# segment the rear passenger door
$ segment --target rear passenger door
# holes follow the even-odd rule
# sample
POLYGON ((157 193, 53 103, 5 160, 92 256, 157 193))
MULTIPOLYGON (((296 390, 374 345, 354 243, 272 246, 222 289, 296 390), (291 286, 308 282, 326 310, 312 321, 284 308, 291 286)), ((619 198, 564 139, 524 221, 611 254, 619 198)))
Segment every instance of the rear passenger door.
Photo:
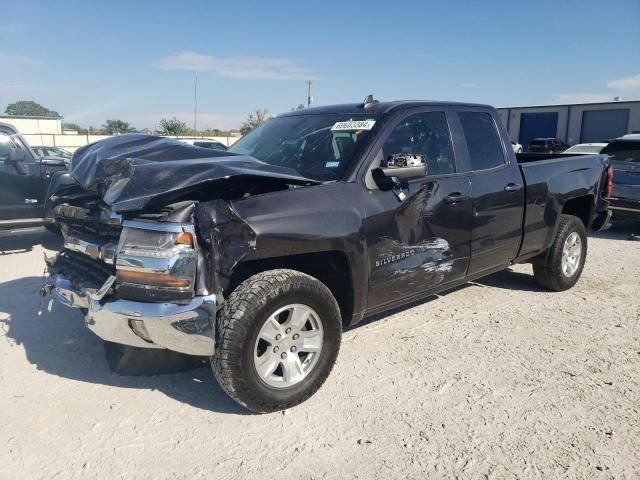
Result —
POLYGON ((471 254, 468 275, 482 272, 498 266, 506 265, 517 256, 522 238, 522 223, 524 211, 524 187, 521 173, 513 154, 508 150, 510 146, 501 140, 506 137, 506 132, 501 132, 501 123, 494 112, 489 110, 460 109, 457 113, 457 125, 466 146, 465 169, 470 180, 473 204, 472 209, 471 254))
POLYGON ((374 168, 394 154, 420 154, 426 157, 427 175, 407 182, 403 187, 403 193, 380 189, 368 183, 370 194, 366 204, 367 216, 365 227, 369 267, 368 310, 374 309, 464 277, 469 262, 469 243, 471 223, 471 193, 468 178, 458 171, 446 109, 421 109, 404 115, 393 123, 374 148, 375 159, 370 167, 374 168))

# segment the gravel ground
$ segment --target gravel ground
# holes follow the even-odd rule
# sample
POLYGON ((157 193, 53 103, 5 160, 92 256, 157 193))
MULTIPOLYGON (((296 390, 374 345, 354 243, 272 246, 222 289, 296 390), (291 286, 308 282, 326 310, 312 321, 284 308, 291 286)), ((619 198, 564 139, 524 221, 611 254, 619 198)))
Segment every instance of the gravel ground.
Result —
POLYGON ((630 230, 624 228, 590 237, 587 265, 578 286, 565 293, 544 292, 532 281, 530 265, 522 265, 346 331, 337 365, 324 387, 306 403, 289 411, 260 416, 248 414, 225 397, 206 367, 168 376, 124 377, 109 372, 101 341, 87 330, 77 312, 57 306, 51 315, 37 316, 44 250, 55 247, 55 237, 40 234, 0 241, 0 479, 44 478, 319 478, 640 478, 640 242, 627 240, 630 230))

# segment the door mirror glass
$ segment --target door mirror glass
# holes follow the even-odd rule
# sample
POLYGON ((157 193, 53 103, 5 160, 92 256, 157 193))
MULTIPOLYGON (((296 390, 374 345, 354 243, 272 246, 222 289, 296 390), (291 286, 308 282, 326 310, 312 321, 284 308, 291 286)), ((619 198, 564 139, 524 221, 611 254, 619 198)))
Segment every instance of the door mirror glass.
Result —
POLYGON ((392 154, 387 157, 386 161, 382 162, 379 168, 375 169, 372 176, 380 188, 388 188, 395 178, 396 181, 406 181, 420 178, 427 175, 427 167, 424 155, 420 154, 403 154, 392 154))

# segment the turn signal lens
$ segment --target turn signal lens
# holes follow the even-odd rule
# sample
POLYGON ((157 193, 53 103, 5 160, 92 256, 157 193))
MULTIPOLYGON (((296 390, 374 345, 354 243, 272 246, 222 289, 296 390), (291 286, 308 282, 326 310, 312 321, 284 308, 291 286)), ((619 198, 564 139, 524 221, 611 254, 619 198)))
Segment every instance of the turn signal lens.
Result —
POLYGON ((187 279, 181 279, 175 278, 168 274, 148 272, 141 272, 121 269, 117 269, 116 274, 117 281, 124 283, 132 283, 151 286, 168 287, 175 287, 182 288, 190 286, 190 281, 187 279))
POLYGON ((175 244, 178 245, 187 245, 191 247, 193 247, 194 246, 193 237, 191 233, 187 232, 181 232, 175 239, 175 244))

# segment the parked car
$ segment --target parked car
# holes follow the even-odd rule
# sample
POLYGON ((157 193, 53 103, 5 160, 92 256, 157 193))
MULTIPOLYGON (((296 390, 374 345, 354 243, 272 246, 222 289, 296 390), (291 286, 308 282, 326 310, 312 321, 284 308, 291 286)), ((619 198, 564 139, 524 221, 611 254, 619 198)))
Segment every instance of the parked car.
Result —
POLYGON ((601 229, 607 217, 608 159, 603 155, 579 155, 571 162, 548 155, 525 155, 520 164, 510 145, 510 139, 495 109, 484 105, 423 102, 376 102, 369 97, 362 103, 309 109, 285 113, 247 134, 226 152, 214 152, 223 162, 202 158, 201 150, 166 139, 135 134, 114 137, 76 151, 70 174, 77 183, 54 193, 56 220, 65 236, 64 250, 47 260, 50 275, 42 293, 85 314, 87 327, 106 341, 142 348, 161 348, 210 358, 215 376, 228 395, 250 410, 266 413, 291 407, 309 398, 326 380, 338 355, 342 328, 372 316, 523 262, 532 262, 536 281, 552 291, 569 289, 579 280, 587 253, 587 228, 601 229))
POLYGON ((565 151, 569 146, 562 141, 556 138, 537 138, 532 140, 529 144, 528 148, 528 152, 547 153, 559 153, 565 151))
POLYGON ((616 217, 627 217, 640 220, 640 135, 626 135, 612 141, 601 152, 610 156, 611 165, 614 170, 612 194, 610 200, 610 207, 616 217))
POLYGON ((179 141, 188 144, 203 148, 206 148, 215 150, 226 151, 227 147, 223 144, 217 141, 208 139, 186 139, 180 138, 179 141))
POLYGON ((51 179, 56 172, 67 170, 67 163, 63 158, 43 157, 36 155, 25 140, 12 125, 0 123, 0 230, 11 230, 53 223, 52 213, 46 206, 46 195, 51 179))
POLYGON ((512 148, 515 154, 516 153, 523 153, 523 149, 522 145, 512 140, 511 139, 512 148))
POLYGON ((37 146, 32 146, 31 149, 40 157, 47 157, 62 158, 66 160, 70 160, 73 155, 69 152, 59 147, 37 146))
POLYGON ((607 143, 584 143, 580 144, 577 144, 568 148, 563 152, 565 153, 594 154, 601 153, 602 149, 607 146, 607 143))

